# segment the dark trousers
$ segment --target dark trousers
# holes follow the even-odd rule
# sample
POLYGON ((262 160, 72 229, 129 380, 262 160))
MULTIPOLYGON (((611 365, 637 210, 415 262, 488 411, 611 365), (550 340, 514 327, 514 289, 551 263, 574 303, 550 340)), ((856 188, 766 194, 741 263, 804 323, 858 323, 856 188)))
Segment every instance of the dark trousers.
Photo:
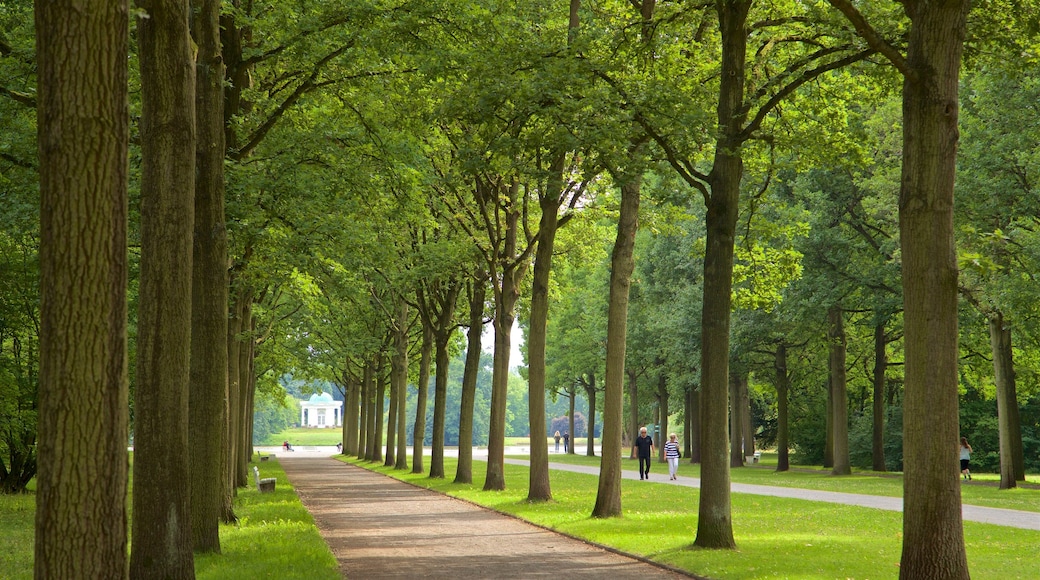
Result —
POLYGON ((640 477, 648 476, 650 468, 651 458, 647 457, 639 456, 639 463, 640 477))

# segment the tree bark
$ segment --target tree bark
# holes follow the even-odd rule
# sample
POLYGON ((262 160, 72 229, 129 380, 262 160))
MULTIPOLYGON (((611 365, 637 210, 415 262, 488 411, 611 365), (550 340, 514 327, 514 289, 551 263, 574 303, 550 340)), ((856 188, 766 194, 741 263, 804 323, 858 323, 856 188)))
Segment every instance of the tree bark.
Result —
POLYGON ((408 371, 408 324, 409 308, 407 303, 402 298, 399 307, 395 340, 394 377, 398 383, 396 388, 398 400, 397 407, 397 451, 395 469, 403 470, 408 468, 406 427, 406 419, 408 371))
POLYGON ((841 306, 835 305, 828 309, 830 346, 831 390, 833 396, 832 419, 833 462, 832 475, 851 475, 851 468, 849 449, 848 422, 848 402, 846 372, 846 336, 843 323, 843 310, 841 306))
MULTIPOLYGON (((396 348, 394 353, 391 357, 389 384, 389 404, 387 420, 387 434, 385 443, 384 466, 389 467, 393 467, 396 463, 396 447, 398 403, 399 399, 398 392, 399 381, 397 379, 397 355, 396 348)), ((394 332, 395 336, 397 332, 395 328, 394 332)))
POLYGON ((729 380, 730 418, 729 423, 730 431, 729 435, 730 439, 730 451, 729 464, 731 468, 736 467, 742 467, 744 464, 744 457, 742 441, 743 429, 742 421, 743 415, 740 410, 740 393, 739 374, 730 371, 729 380))
POLYGON ((189 485, 177 484, 189 473, 188 418, 192 307, 192 245, 194 225, 195 162, 195 70, 189 28, 189 8, 187 0, 137 0, 136 5, 143 13, 137 28, 142 93, 141 136, 141 245, 136 380, 134 403, 135 437, 132 544, 130 573, 133 577, 194 578, 189 485))
POLYGON ((953 195, 956 164, 959 73, 969 1, 932 2, 904 0, 904 8, 911 20, 903 95, 903 159, 900 196, 900 227, 903 261, 905 373, 904 408, 904 531, 900 573, 901 579, 969 578, 963 535, 957 449, 959 441, 958 372, 957 264, 953 232, 953 195))
POLYGON ((728 435, 727 398, 733 255, 740 186, 743 171, 741 131, 747 114, 743 106, 747 35, 745 25, 752 0, 726 0, 717 3, 722 46, 722 61, 718 118, 718 136, 712 169, 708 176, 711 193, 707 201, 702 328, 702 371, 701 422, 702 472, 697 535, 694 543, 697 547, 732 549, 736 547, 732 530, 732 514, 730 498, 730 468, 727 459, 728 435))
POLYGON ((621 184, 621 204, 616 241, 612 252, 607 330, 607 349, 605 376, 601 464, 596 503, 591 516, 600 518, 621 516, 621 433, 623 426, 623 390, 627 329, 627 317, 632 273, 634 269, 634 245, 638 224, 641 182, 641 176, 629 176, 628 181, 621 184))
POLYGON ((885 392, 887 362, 887 354, 884 322, 879 320, 874 329, 874 344, 875 362, 873 374, 872 443, 872 470, 880 472, 887 471, 884 446, 885 392))
POLYGON ((491 194, 505 195, 509 198, 504 207, 503 239, 497 265, 500 269, 497 276, 492 276, 495 298, 495 338, 489 432, 487 473, 483 490, 488 491, 505 490, 504 469, 504 438, 512 328, 515 318, 515 310, 520 291, 520 283, 528 267, 527 260, 517 255, 520 216, 519 185, 515 180, 500 192, 492 190, 491 194))
MULTIPOLYGON (((548 462, 548 447, 542 443, 547 441, 545 406, 546 372, 546 334, 549 302, 548 291, 554 246, 557 230, 561 191, 563 187, 562 172, 566 155, 560 153, 554 158, 550 173, 550 184, 547 191, 539 197, 541 213, 533 271, 528 335, 527 339, 528 353, 530 456, 529 485, 528 501, 547 501, 552 499, 548 462)), ((575 436, 572 430, 571 437, 572 444, 575 436)))
POLYGON ((435 341, 435 374, 434 407, 432 437, 432 449, 430 478, 445 478, 444 458, 448 377, 449 364, 448 345, 450 338, 450 331, 435 329, 434 335, 435 341))
POLYGON ((425 471, 423 458, 426 424, 426 414, 429 380, 433 346, 433 339, 432 330, 427 322, 423 320, 422 327, 422 340, 420 350, 420 357, 415 416, 413 430, 413 444, 412 473, 421 473, 425 471))
POLYGON ((789 390, 790 382, 787 364, 787 345, 781 343, 777 348, 774 363, 776 374, 777 403, 778 411, 777 445, 778 461, 776 471, 781 472, 790 470, 789 455, 790 442, 789 437, 789 390))
POLYGON ((690 396, 690 403, 691 407, 688 413, 690 424, 688 431, 690 439, 690 446, 689 459, 691 464, 701 463, 701 446, 700 435, 701 431, 700 414, 700 389, 692 386, 690 396))
POLYGON ((241 324, 242 332, 239 338, 240 345, 239 352, 239 386, 238 406, 235 411, 238 416, 237 423, 238 429, 234 434, 236 441, 235 468, 234 472, 236 488, 246 488, 249 484, 248 464, 250 457, 250 443, 246 434, 249 430, 248 425, 251 421, 251 417, 248 413, 250 393, 252 389, 251 370, 252 349, 254 345, 253 336, 253 327, 254 323, 252 311, 253 299, 252 292, 244 286, 241 295, 241 324))
POLYGON ((745 461, 755 453, 754 429, 753 430, 749 388, 749 378, 746 370, 738 375, 740 394, 740 405, 742 416, 742 437, 744 445, 744 455, 745 461))
POLYGON ((356 456, 359 448, 359 434, 360 398, 361 384, 355 376, 349 379, 349 385, 344 416, 343 435, 344 447, 343 451, 344 455, 349 455, 356 456))
MULTIPOLYGON (((657 395, 659 403, 658 407, 660 416, 659 423, 659 434, 658 438, 655 442, 658 448, 658 461, 663 463, 665 460, 664 441, 669 440, 669 423, 668 419, 669 415, 669 405, 666 378, 662 369, 658 377, 658 390, 657 395)), ((658 364, 664 364, 660 360, 658 364)))
POLYGON ((473 420, 476 386, 481 354, 481 336, 483 332, 483 320, 486 292, 486 279, 475 279, 469 283, 469 321, 468 340, 462 386, 460 409, 459 442, 459 456, 454 483, 472 484, 472 452, 473 420))
MULTIPOLYGON (((630 439, 629 459, 636 459, 636 452, 635 441, 638 436, 639 428, 639 404, 637 374, 632 370, 627 370, 626 374, 629 399, 629 418, 627 432, 630 439)), ((606 421, 604 416, 604 427, 606 421)))
POLYGON ((60 1, 35 3, 38 77, 37 114, 41 201, 40 284, 41 303, 38 466, 35 525, 34 574, 36 579, 71 578, 121 579, 127 576, 127 460, 128 422, 127 321, 128 88, 128 7, 126 2, 78 3, 60 1))
POLYGON ((586 394, 588 402, 588 417, 586 422, 587 426, 587 446, 586 455, 590 457, 595 457, 594 443, 595 439, 595 420, 597 404, 596 387, 596 381, 594 372, 589 372, 586 384, 586 394))
POLYGON ((372 461, 379 462, 383 460, 383 454, 382 447, 384 439, 384 422, 387 418, 384 404, 386 400, 387 374, 385 366, 385 353, 379 352, 377 359, 375 378, 375 393, 372 419, 374 428, 372 433, 373 441, 373 454, 372 461))
POLYGON ((193 547, 196 552, 220 552, 219 529, 222 501, 222 466, 221 433, 227 423, 228 374, 227 357, 229 279, 227 270, 228 254, 225 215, 223 105, 223 85, 224 73, 219 34, 220 1, 212 0, 197 0, 192 9, 192 35, 198 50, 195 63, 196 87, 195 101, 197 142, 196 147, 195 210, 192 287, 191 369, 189 388, 189 408, 191 513, 193 547))
POLYGON ((358 459, 366 459, 370 457, 369 448, 369 443, 372 439, 369 435, 369 431, 371 411, 371 403, 373 388, 373 367, 370 360, 366 359, 364 364, 360 405, 360 423, 358 449, 358 459))
POLYGON ((1024 458, 1017 397, 1016 376, 1013 360, 1011 329, 1005 325, 1003 314, 996 311, 988 317, 997 399, 999 447, 1000 457, 1000 489, 1011 489, 1017 487, 1017 481, 1024 480, 1024 458))

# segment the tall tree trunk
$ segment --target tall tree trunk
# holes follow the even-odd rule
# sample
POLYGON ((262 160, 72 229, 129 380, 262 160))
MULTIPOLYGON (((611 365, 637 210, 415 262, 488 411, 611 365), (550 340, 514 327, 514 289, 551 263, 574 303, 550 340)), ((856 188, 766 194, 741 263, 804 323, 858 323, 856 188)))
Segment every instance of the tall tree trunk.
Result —
POLYGON ((429 324, 422 322, 422 340, 420 350, 420 361, 418 378, 415 416, 413 430, 413 444, 412 473, 421 473, 425 471, 423 458, 426 424, 426 417, 427 397, 433 346, 433 334, 429 324))
POLYGON ((449 361, 448 346, 450 339, 450 332, 446 329, 440 329, 434 331, 435 347, 435 374, 434 407, 432 437, 432 449, 430 478, 445 478, 444 458, 448 372, 449 361))
POLYGON ((744 456, 742 440, 743 430, 742 419, 743 421, 743 414, 740 410, 740 403, 741 399, 740 394, 739 374, 731 372, 729 378, 730 419, 729 423, 730 431, 730 467, 742 467, 744 464, 744 456))
POLYGON ((483 332, 483 320, 486 292, 486 280, 478 279, 468 283, 469 291, 469 325, 465 364, 462 385, 460 408, 459 441, 457 472, 454 483, 472 484, 472 443, 474 406, 477 377, 481 352, 481 336, 483 332))
POLYGON ((400 301, 395 340, 394 376, 398 384, 396 388, 398 400, 397 407, 397 451, 395 469, 403 470, 408 468, 406 427, 407 388, 408 378, 408 321, 409 311, 408 304, 403 299, 400 301))
POLYGON ((244 291, 240 296, 242 300, 241 314, 242 318, 242 334, 239 339, 241 345, 239 351, 239 392, 237 413, 238 417, 237 423, 238 429, 234 434, 236 438, 235 473, 235 487, 240 488, 246 488, 249 484, 248 464, 250 459, 249 452, 250 443, 246 435, 251 418, 248 412, 252 387, 251 367, 252 351, 254 345, 253 336, 253 326, 254 322, 252 313, 253 297, 251 292, 244 291))
POLYGON ((1013 361, 1011 329, 1006 326, 1002 312, 995 312, 988 317, 996 387, 1000 460, 1000 489, 1009 489, 1017 487, 1017 480, 1024 480, 1024 459, 1017 399, 1016 376, 1013 361))
POLYGON ((236 435, 239 427, 239 415, 237 411, 241 394, 240 383, 241 375, 240 368, 240 352, 242 347, 238 336, 242 330, 242 310, 240 305, 244 300, 238 283, 231 283, 228 287, 234 289, 234 302, 231 306, 231 313, 228 324, 228 421, 222 437, 225 451, 222 455, 223 464, 222 521, 226 524, 237 520, 233 510, 233 499, 238 492, 235 484, 236 458, 238 451, 238 439, 236 435))
POLYGON ((365 431, 365 460, 370 461, 376 461, 376 449, 379 443, 376 437, 376 426, 380 419, 376 411, 376 402, 379 395, 378 378, 379 366, 377 363, 378 355, 373 355, 369 363, 370 369, 368 392, 366 396, 366 405, 367 409, 365 431))
POLYGON ((887 361, 887 355, 885 333, 885 322, 879 318, 874 329, 874 345, 875 363, 873 373, 872 443, 872 470, 880 472, 887 471, 884 447, 884 436, 885 392, 887 361))
POLYGON ((775 354, 774 365, 776 376, 777 402, 778 413, 777 444, 778 461, 776 470, 781 473, 790 469, 789 457, 790 442, 789 437, 789 390, 790 382, 787 364, 787 345, 779 344, 775 354))
POLYGON ((752 0, 725 0, 717 3, 722 46, 722 59, 718 121, 718 137, 712 169, 708 176, 711 193, 707 201, 702 328, 701 458, 702 462, 698 526, 694 545, 704 548, 735 548, 730 497, 730 468, 728 460, 727 404, 731 298, 734 244, 743 166, 740 135, 746 114, 743 106, 747 34, 745 24, 752 0))
MULTIPOLYGON (((547 441, 545 403, 546 377, 546 334, 549 302, 548 291, 563 183, 562 175, 566 153, 556 153, 549 171, 551 176, 548 191, 539 196, 541 215, 533 271, 528 336, 528 381, 530 452, 529 486, 528 501, 547 501, 552 499, 548 462, 548 446, 542 443, 547 441)), ((572 443, 575 435, 572 431, 572 443)))
MULTIPOLYGON (((827 468, 833 468, 834 464, 834 386, 833 368, 828 357, 828 379, 826 385, 826 398, 824 418, 825 422, 825 436, 822 467, 827 468)), ((830 351, 827 356, 830 357, 830 351)))
POLYGON ((128 7, 126 2, 86 3, 60 1, 35 3, 38 78, 37 111, 41 208, 40 272, 41 318, 40 341, 38 472, 35 522, 34 577, 124 579, 127 568, 127 485, 128 397, 127 340, 128 68, 128 7))
POLYGON ((959 442, 958 373, 957 265, 953 231, 953 196, 956 161, 959 74, 969 0, 930 2, 919 0, 904 0, 904 9, 911 19, 903 94, 903 160, 900 197, 900 224, 903 270, 905 340, 904 441, 904 530, 900 578, 968 578, 956 453, 959 442))
POLYGON ((143 13, 137 28, 142 93, 141 136, 141 245, 136 380, 134 403, 135 438, 132 542, 130 573, 133 577, 194 578, 189 485, 170 485, 189 474, 188 410, 191 342, 192 254, 195 192, 195 72, 189 28, 188 0, 136 0, 143 13))
MULTIPOLYGON (((658 448, 658 462, 665 462, 664 442, 669 439, 669 407, 668 394, 665 374, 661 370, 658 377, 658 390, 657 395, 659 403, 659 437, 655 442, 658 448)), ((663 362, 659 360, 659 368, 663 362)))
POLYGON ((700 435, 701 431, 700 412, 700 388, 692 386, 690 394, 690 409, 688 414, 690 425, 689 429, 690 445, 689 459, 691 464, 701 463, 701 446, 700 435))
POLYGON ((375 377, 376 383, 373 418, 374 422, 373 443, 373 456, 371 460, 377 462, 382 461, 383 457, 382 447, 384 440, 384 420, 386 420, 386 409, 384 405, 387 398, 386 391, 388 377, 386 372, 385 355, 382 351, 378 355, 378 361, 376 365, 376 373, 375 377))
POLYGON ((575 419, 576 389, 573 384, 567 388, 568 398, 568 426, 567 431, 568 439, 566 443, 566 454, 574 454, 573 445, 576 437, 575 426, 575 419))
POLYGON ((746 370, 738 375, 740 394, 740 405, 742 416, 742 436, 744 444, 744 453, 745 459, 754 455, 755 451, 754 432, 752 422, 749 387, 749 378, 746 370))
POLYGON ((641 183, 641 176, 629 176, 628 180, 621 184, 621 205, 616 239, 612 254, 608 314, 601 463, 596 502, 591 516, 600 518, 621 516, 621 433, 623 426, 623 384, 625 376, 625 359, 627 332, 627 319, 631 278, 634 267, 634 243, 637 230, 641 183))
POLYGON ((371 411, 371 403, 373 388, 373 367, 370 360, 366 358, 364 365, 360 405, 360 423, 358 449, 358 459, 366 459, 370 457, 369 446, 371 439, 368 434, 369 430, 371 411))
MULTIPOLYGON (((629 437, 629 459, 636 459, 637 451, 635 445, 635 441, 638 436, 639 428, 639 403, 637 373, 633 370, 627 370, 626 374, 629 399, 629 418, 627 428, 627 433, 629 437)), ((606 421, 604 416, 604 427, 606 421)))
MULTIPOLYGON (((505 490, 504 469, 504 439, 506 404, 509 373, 509 358, 511 350, 511 334, 515 316, 516 303, 519 299, 520 281, 526 269, 526 263, 517 263, 502 272, 501 290, 496 293, 495 339, 492 386, 491 413, 489 428, 488 459, 487 473, 483 490, 488 491, 505 490)), ((516 255, 514 251, 506 255, 516 255)), ((515 224, 511 229, 515 232, 515 224)))
POLYGON ((504 441, 506 406, 509 372, 509 359, 511 351, 511 334, 514 321, 516 304, 519 298, 521 281, 528 267, 527 259, 518 256, 519 223, 521 210, 519 199, 519 185, 515 178, 504 192, 497 188, 487 193, 509 197, 504 212, 503 236, 498 263, 493 266, 501 269, 492 279, 495 296, 495 337, 489 434, 487 472, 483 490, 496 491, 505 489, 504 470, 504 441))
POLYGON ((389 404, 387 420, 387 434, 385 443, 384 466, 389 467, 393 467, 396 463, 396 447, 398 403, 399 399, 398 392, 399 381, 397 379, 397 355, 396 348, 394 353, 391 357, 390 373, 389 380, 389 404))
POLYGON ((346 455, 356 456, 358 451, 359 441, 359 433, 360 397, 361 383, 355 378, 349 379, 348 385, 348 391, 345 402, 346 406, 344 415, 343 434, 344 447, 343 452, 346 455))
POLYGON ((586 396, 588 401, 587 434, 587 446, 586 455, 593 458, 595 455, 594 443, 595 439, 595 420, 597 403, 595 372, 589 372, 586 384, 586 396))
POLYGON ((227 422, 228 375, 227 358, 229 280, 227 271, 228 253, 225 219, 223 96, 224 71, 219 36, 220 1, 214 0, 196 0, 192 8, 192 31, 197 50, 195 66, 196 84, 196 172, 192 291, 191 365, 189 389, 189 432, 192 436, 190 457, 191 519, 193 547, 196 552, 220 552, 219 525, 221 518, 222 431, 227 422))
POLYGON ((851 468, 849 449, 848 420, 848 402, 846 372, 846 336, 843 323, 843 308, 839 305, 835 305, 828 309, 829 327, 831 382, 831 391, 833 395, 833 462, 832 475, 851 475, 851 468))

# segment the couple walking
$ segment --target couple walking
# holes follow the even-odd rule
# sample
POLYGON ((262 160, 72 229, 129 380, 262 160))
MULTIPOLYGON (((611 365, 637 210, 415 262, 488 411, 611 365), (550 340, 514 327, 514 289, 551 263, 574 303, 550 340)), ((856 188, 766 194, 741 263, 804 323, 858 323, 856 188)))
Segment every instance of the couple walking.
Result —
MULTIPOLYGON (((652 437, 648 435, 646 427, 641 427, 639 434, 635 442, 639 462, 640 480, 649 480, 649 470, 654 447, 652 437)), ((669 435, 669 441, 664 444, 665 456, 669 465, 669 479, 674 481, 677 477, 677 473, 678 461, 681 457, 677 441, 677 436, 674 432, 669 435)))

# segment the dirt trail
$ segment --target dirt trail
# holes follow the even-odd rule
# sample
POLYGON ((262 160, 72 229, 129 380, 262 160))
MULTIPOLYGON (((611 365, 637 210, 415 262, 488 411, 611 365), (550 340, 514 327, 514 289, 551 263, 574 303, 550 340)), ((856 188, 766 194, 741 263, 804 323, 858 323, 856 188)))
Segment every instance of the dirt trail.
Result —
POLYGON ((353 579, 395 578, 460 579, 550 578, 681 579, 688 576, 606 550, 431 491, 426 490, 332 459, 280 454, 279 461, 338 561, 345 577, 353 579))

